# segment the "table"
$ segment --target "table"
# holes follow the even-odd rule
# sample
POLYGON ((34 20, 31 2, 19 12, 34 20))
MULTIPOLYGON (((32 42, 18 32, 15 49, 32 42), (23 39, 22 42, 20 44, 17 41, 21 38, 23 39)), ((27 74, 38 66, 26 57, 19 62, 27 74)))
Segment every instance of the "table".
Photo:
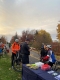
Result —
POLYGON ((53 77, 56 77, 52 75, 48 73, 47 72, 49 71, 44 71, 39 68, 37 70, 31 69, 24 64, 22 66, 22 80, 58 80, 53 77))

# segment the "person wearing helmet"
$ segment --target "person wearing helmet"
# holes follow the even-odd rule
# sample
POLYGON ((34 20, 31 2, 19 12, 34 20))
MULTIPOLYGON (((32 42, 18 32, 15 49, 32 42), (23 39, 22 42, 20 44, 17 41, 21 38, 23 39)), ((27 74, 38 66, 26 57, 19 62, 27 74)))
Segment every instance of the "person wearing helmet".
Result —
POLYGON ((11 47, 12 53, 12 69, 13 67, 14 56, 15 58, 17 53, 20 49, 19 39, 18 41, 18 39, 15 39, 15 41, 12 45, 11 47))
POLYGON ((56 59, 55 56, 54 51, 53 53, 51 45, 47 45, 48 49, 48 55, 46 56, 50 56, 49 57, 48 63, 52 68, 53 64, 55 64, 56 59))

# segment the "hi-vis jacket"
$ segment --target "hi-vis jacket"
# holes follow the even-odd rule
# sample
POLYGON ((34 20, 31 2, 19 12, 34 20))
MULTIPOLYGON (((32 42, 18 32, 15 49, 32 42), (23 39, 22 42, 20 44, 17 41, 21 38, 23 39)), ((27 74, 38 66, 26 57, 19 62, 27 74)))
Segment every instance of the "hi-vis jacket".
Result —
POLYGON ((16 54, 16 52, 20 50, 20 45, 18 43, 14 42, 11 47, 12 52, 15 54, 16 54))

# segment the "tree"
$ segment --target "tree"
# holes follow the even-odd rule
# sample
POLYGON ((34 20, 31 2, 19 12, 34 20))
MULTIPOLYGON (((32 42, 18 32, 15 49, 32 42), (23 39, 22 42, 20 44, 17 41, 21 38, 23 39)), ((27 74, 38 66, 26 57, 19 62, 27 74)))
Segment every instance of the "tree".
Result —
POLYGON ((27 31, 22 31, 21 41, 25 41, 26 38, 28 38, 31 42, 34 38, 34 31, 32 30, 33 31, 25 30, 27 31))
POLYGON ((43 42, 46 43, 51 43, 52 41, 52 39, 49 33, 44 30, 42 30, 38 31, 38 32, 41 38, 42 42, 43 44, 43 42))
POLYGON ((10 41, 10 43, 12 43, 16 40, 14 39, 19 39, 19 37, 17 33, 16 33, 14 37, 13 35, 10 41))
POLYGON ((35 36, 35 40, 33 44, 35 48, 40 49, 42 44, 43 43, 47 44, 51 44, 52 40, 52 39, 49 33, 44 30, 39 30, 37 35, 36 33, 35 36), (36 47, 35 45, 36 43, 36 47))
POLYGON ((7 41, 6 40, 4 36, 3 35, 0 39, 0 42, 4 43, 5 45, 7 41))
POLYGON ((58 24, 57 27, 57 38, 60 42, 60 24, 58 24))

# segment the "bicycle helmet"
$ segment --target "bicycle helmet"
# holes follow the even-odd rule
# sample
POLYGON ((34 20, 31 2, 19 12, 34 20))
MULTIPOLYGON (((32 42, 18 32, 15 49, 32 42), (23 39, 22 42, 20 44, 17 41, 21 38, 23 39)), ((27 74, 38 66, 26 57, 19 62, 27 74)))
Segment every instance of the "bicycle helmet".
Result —
POLYGON ((15 39, 15 42, 19 42, 19 39, 15 39))
POLYGON ((47 45, 48 48, 52 48, 51 45, 47 45))

